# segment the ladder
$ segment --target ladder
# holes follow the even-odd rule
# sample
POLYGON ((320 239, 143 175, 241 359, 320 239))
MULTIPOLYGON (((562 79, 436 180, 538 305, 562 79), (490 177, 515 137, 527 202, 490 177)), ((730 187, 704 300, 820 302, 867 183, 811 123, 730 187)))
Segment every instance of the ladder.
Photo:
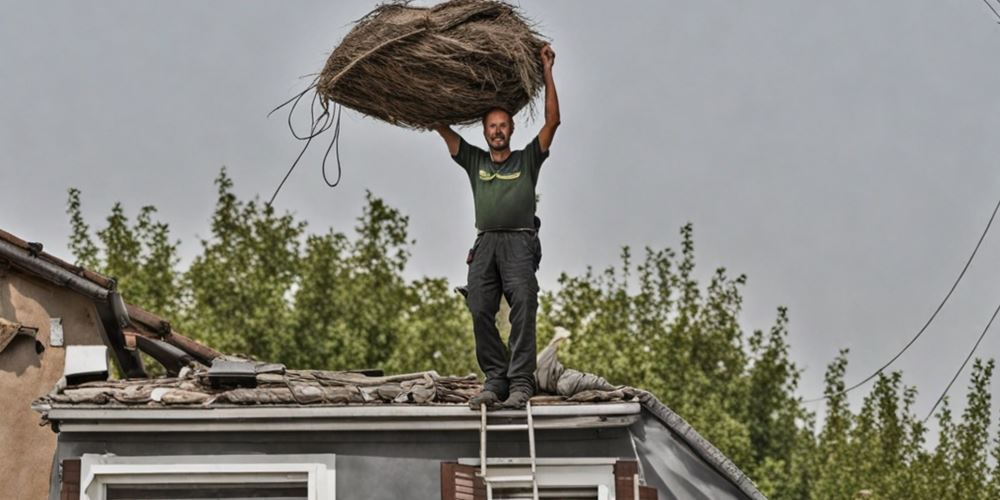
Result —
POLYGON ((493 488, 508 488, 520 484, 530 482, 532 486, 532 500, 539 500, 535 443, 535 438, 531 403, 529 399, 526 406, 526 424, 489 424, 487 420, 487 410, 485 404, 480 407, 481 415, 480 438, 480 470, 479 475, 483 480, 486 486, 487 500, 493 500, 493 488), (488 431, 517 431, 527 429, 529 441, 530 475, 504 476, 488 476, 487 471, 487 463, 486 456, 488 431))

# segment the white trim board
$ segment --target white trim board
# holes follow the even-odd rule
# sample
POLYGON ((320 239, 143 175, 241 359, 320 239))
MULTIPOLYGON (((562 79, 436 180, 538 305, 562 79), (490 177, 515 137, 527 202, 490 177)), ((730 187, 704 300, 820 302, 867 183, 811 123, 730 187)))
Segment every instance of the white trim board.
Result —
POLYGON ((331 454, 309 455, 223 455, 187 456, 144 456, 140 457, 90 454, 84 454, 81 458, 81 500, 106 500, 106 486, 116 484, 177 484, 210 483, 226 484, 239 483, 306 483, 309 500, 336 500, 335 456, 331 454))

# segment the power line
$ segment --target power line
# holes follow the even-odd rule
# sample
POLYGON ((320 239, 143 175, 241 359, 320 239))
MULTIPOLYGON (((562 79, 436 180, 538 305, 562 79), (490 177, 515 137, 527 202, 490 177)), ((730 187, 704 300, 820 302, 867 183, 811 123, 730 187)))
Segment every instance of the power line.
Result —
POLYGON ((989 1, 990 0, 982 0, 993 13, 997 18, 999 23, 1000 21, 1000 12, 997 11, 989 1))
POLYGON ((923 421, 925 423, 932 417, 936 409, 946 396, 948 392, 963 370, 971 358, 1000 312, 1000 305, 999 303, 992 316, 971 350, 942 393, 935 402, 930 411, 923 421))
POLYGON ((821 401, 844 394, 862 386, 876 377, 880 374, 901 356, 907 349, 913 345, 916 341, 927 329, 948 301, 963 278, 977 253, 991 226, 994 221, 1000 206, 1000 201, 999 199, 990 218, 976 245, 957 278, 943 299, 925 323, 908 343, 887 362, 870 375, 861 381, 843 390, 833 394, 807 400, 803 403, 811 403, 821 401))

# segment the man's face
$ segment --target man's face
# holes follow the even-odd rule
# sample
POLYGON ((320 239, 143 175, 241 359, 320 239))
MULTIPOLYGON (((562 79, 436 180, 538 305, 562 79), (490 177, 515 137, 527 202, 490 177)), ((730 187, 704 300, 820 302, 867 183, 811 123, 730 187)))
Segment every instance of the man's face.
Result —
POLYGON ((503 151, 509 149, 510 139, 513 132, 513 124, 511 118, 505 111, 499 110, 493 110, 484 118, 484 136, 490 148, 496 151, 503 151))

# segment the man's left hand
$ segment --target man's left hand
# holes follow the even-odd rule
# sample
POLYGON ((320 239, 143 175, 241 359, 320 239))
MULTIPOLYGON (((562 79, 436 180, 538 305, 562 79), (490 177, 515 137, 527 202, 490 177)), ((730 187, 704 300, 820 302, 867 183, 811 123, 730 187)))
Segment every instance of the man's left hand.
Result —
POLYGON ((553 67, 554 63, 555 55, 554 51, 549 44, 546 44, 541 50, 540 54, 544 69, 549 70, 553 67))

